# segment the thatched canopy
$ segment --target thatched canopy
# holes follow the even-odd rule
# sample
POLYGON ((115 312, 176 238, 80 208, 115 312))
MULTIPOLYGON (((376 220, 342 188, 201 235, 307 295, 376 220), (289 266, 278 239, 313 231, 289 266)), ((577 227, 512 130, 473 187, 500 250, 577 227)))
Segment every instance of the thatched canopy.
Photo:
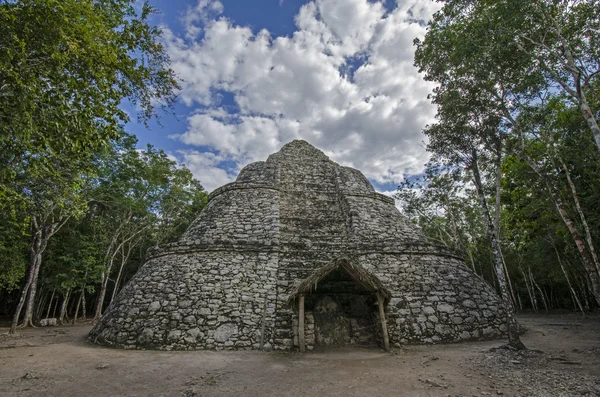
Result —
POLYGON ((346 257, 342 257, 331 262, 315 271, 298 285, 293 289, 288 299, 288 303, 292 304, 298 296, 311 293, 317 290, 319 282, 326 278, 330 273, 338 269, 342 270, 346 273, 359 285, 366 290, 371 292, 380 294, 384 297, 386 302, 390 299, 391 295, 389 291, 383 285, 379 279, 361 266, 346 257))

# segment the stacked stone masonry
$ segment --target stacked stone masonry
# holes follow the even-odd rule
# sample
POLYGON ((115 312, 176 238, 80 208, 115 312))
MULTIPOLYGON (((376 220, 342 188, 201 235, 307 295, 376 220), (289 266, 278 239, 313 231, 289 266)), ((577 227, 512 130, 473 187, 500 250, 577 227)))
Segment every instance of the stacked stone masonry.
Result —
MULTIPOLYGON (((390 292, 391 298, 386 301, 385 314, 391 346, 407 343, 436 343, 495 338, 505 334, 504 309, 494 290, 464 265, 462 258, 452 251, 433 245, 398 212, 392 199, 376 192, 366 178, 358 170, 340 166, 305 141, 292 141, 265 161, 250 164, 241 171, 236 181, 213 191, 207 206, 179 241, 151 252, 147 261, 119 294, 88 337, 96 343, 129 349, 188 350, 197 349, 258 349, 262 340, 264 349, 294 350, 298 345, 298 309, 288 301, 293 288, 318 269, 341 257, 348 257, 378 279, 390 292)), ((338 302, 325 305, 317 301, 332 296, 314 296, 314 307, 309 305, 305 317, 305 337, 308 350, 314 348, 324 337, 317 328, 323 313, 312 313, 314 308, 342 305, 357 300, 332 298, 338 302)), ((344 312, 335 309, 352 335, 346 339, 350 341, 374 341, 381 346, 381 329, 373 326, 373 335, 359 335, 357 329, 371 330, 364 324, 370 313, 354 319, 342 318, 344 312)), ((373 303, 373 324, 379 324, 376 299, 365 298, 366 305, 373 303)))

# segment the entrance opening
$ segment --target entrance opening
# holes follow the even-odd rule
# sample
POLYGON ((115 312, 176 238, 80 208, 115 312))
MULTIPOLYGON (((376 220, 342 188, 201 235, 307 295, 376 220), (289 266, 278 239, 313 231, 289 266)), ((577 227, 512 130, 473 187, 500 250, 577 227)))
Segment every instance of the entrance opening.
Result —
POLYGON ((320 282, 317 290, 306 296, 305 306, 307 311, 312 311, 314 319, 315 335, 315 346, 337 346, 354 345, 377 346, 377 339, 381 340, 381 335, 377 310, 377 299, 374 293, 358 285, 343 269, 339 268, 330 273, 320 282))
POLYGON ((389 342, 385 314, 385 306, 391 295, 376 277, 365 269, 347 258, 341 258, 317 270, 298 285, 290 294, 289 302, 297 311, 298 315, 294 330, 300 351, 303 352, 308 343, 309 348, 321 346, 346 346, 351 345, 374 346, 379 345, 389 351, 389 342), (305 327, 306 321, 310 324, 305 327))

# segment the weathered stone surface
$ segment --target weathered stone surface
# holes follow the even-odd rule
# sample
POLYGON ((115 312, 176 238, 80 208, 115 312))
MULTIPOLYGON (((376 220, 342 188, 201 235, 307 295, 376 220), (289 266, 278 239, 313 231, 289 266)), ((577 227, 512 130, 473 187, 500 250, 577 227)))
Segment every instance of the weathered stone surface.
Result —
MULTIPOLYGON (((465 266, 461 257, 454 252, 432 244, 396 210, 393 199, 377 193, 359 171, 331 162, 324 153, 303 141, 292 141, 265 161, 250 164, 241 171, 236 181, 213 191, 207 206, 178 242, 149 253, 147 261, 120 293, 90 334, 91 341, 123 348, 147 348, 167 350, 206 349, 258 349, 264 324, 263 347, 269 349, 292 349, 298 345, 298 310, 289 306, 288 299, 295 286, 319 268, 341 257, 348 257, 378 279, 392 294, 386 306, 386 318, 391 344, 456 342, 467 339, 494 338, 506 332, 503 322, 504 308, 492 288, 465 266)), ((305 342, 310 351, 322 337, 324 313, 313 313, 310 308, 305 315, 305 342)), ((372 339, 353 330, 367 327, 368 311, 360 315, 340 320, 339 326, 348 327, 342 339, 362 341, 372 339)), ((345 305, 371 305, 377 299, 364 301, 344 297, 345 305)), ((314 301, 315 308, 327 307, 326 302, 314 301)), ((372 321, 378 323, 377 313, 372 321)), ((336 309, 340 314, 348 310, 336 309)))

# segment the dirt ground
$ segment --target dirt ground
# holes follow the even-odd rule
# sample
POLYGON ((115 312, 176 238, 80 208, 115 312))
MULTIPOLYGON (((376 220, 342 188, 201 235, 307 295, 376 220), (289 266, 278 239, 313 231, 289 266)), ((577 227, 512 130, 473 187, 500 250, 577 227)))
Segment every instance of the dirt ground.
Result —
POLYGON ((389 354, 379 350, 355 348, 346 348, 305 354, 273 352, 223 352, 207 351, 185 352, 125 351, 95 346, 85 341, 91 325, 28 329, 19 336, 8 336, 5 329, 0 329, 0 396, 169 396, 199 397, 218 396, 377 396, 579 396, 600 396, 600 316, 583 319, 576 314, 520 315, 519 320, 529 331, 521 338, 530 350, 522 353, 501 348, 503 341, 474 342, 449 345, 409 346, 389 354))

